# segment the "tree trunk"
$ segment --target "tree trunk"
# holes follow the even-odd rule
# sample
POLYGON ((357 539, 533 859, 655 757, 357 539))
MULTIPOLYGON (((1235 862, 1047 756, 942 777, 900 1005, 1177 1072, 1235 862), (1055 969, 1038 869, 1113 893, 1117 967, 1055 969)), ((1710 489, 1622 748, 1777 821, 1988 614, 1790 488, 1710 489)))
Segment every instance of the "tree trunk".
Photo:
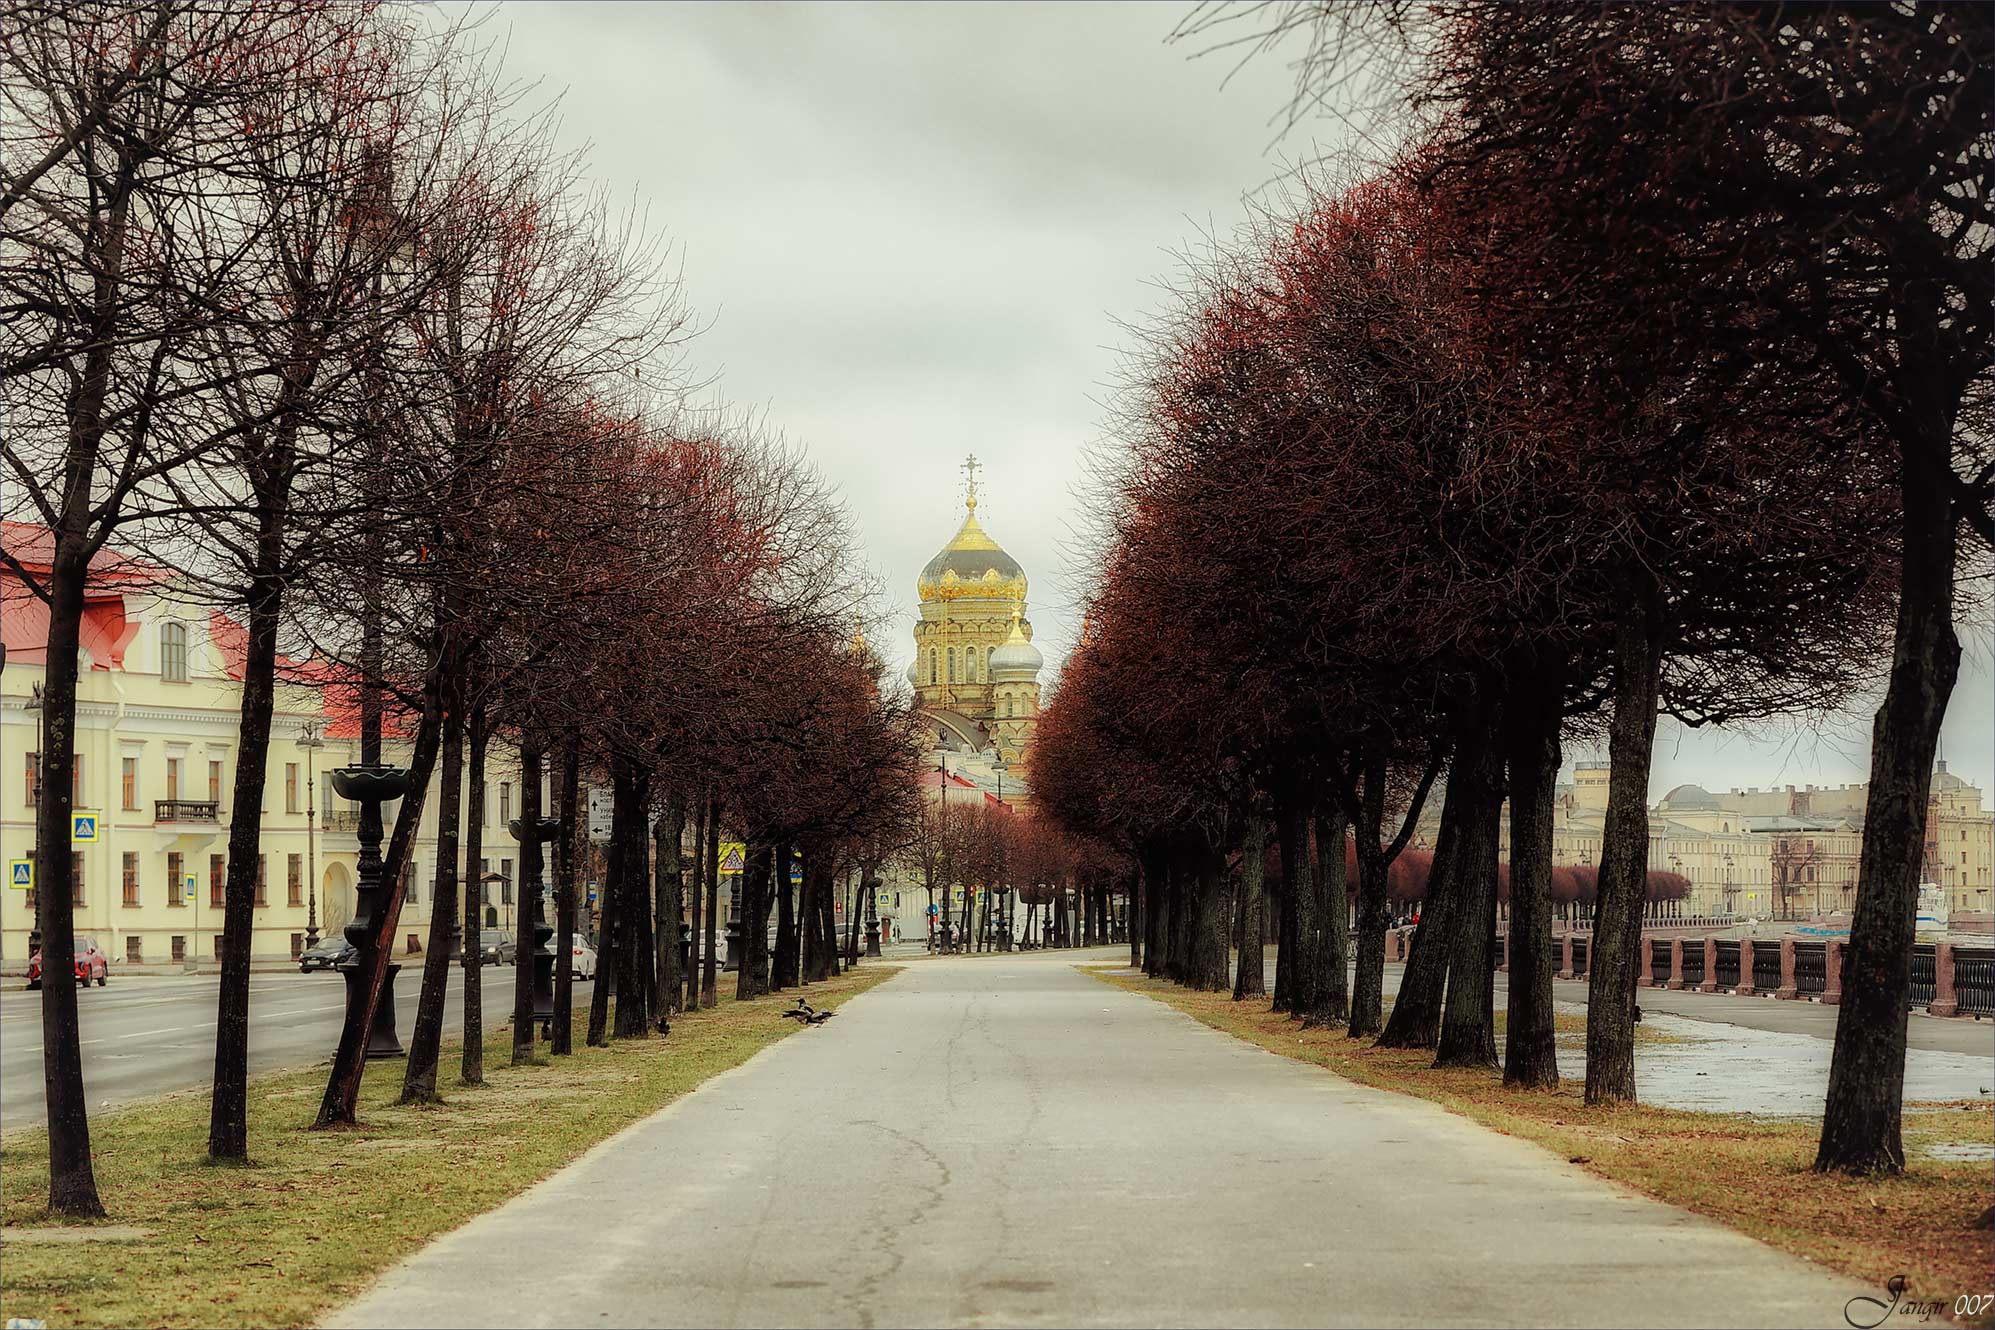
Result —
POLYGON ((1387 870, 1389 866, 1378 839, 1383 817, 1383 789, 1388 765, 1383 753, 1365 759, 1361 789, 1357 791, 1352 817, 1359 870, 1356 949, 1357 959, 1347 1033, 1353 1038, 1371 1037, 1382 1032, 1384 946, 1387 918, 1387 870))
POLYGON ((1434 1049, 1438 1044, 1444 996, 1449 974, 1450 944, 1457 914, 1457 867, 1468 809, 1474 798, 1474 755, 1464 752, 1453 764, 1444 800, 1438 836, 1425 894, 1419 906, 1419 922, 1402 974, 1393 1010, 1377 1043, 1382 1047, 1434 1049))
POLYGON ((549 1051, 552 1055, 572 1055, 573 987, 576 911, 577 853, 581 840, 579 797, 580 752, 577 738, 571 734, 564 743, 557 795, 560 832, 555 844, 554 889, 557 916, 556 923, 553 1015, 549 1051))
MULTIPOLYGON (((1448 982, 1436 1066, 1498 1067, 1494 1036, 1494 963, 1490 953, 1496 921, 1497 877, 1502 791, 1502 769, 1493 734, 1480 724, 1475 738, 1465 744, 1452 769, 1459 775, 1469 763, 1472 787, 1462 813, 1450 883, 1454 904, 1448 939, 1448 982)), ((1459 781, 1451 780, 1449 793, 1452 797, 1459 781)))
POLYGON ((670 796, 655 829, 656 912, 655 959, 661 1016, 683 1010, 684 996, 679 929, 684 916, 682 847, 686 818, 685 802, 677 793, 670 796))
POLYGON ((1585 1101, 1589 1105, 1634 1101, 1634 1013, 1641 911, 1645 893, 1650 831, 1646 799, 1656 721, 1663 633, 1659 590, 1645 568, 1632 568, 1616 627, 1614 710, 1611 724, 1609 797, 1605 816, 1594 933, 1589 953, 1589 994, 1587 1011, 1585 1101))
POLYGON ((612 859, 618 866, 611 890, 618 898, 618 926, 613 943, 616 995, 612 1038, 647 1038, 653 1031, 651 1012, 647 1003, 650 941, 648 841, 649 771, 629 760, 613 765, 612 859))
POLYGON ((1346 864, 1344 852, 1346 818, 1341 806, 1334 800, 1319 806, 1314 817, 1315 847, 1312 914, 1318 936, 1313 958, 1312 1002, 1303 1014, 1304 1027, 1345 1024, 1349 1014, 1350 927, 1346 864))
POLYGON ((275 661, 282 600, 281 557, 281 515, 261 518, 257 557, 258 569, 248 607, 247 639, 238 722, 237 762, 231 807, 237 811, 229 831, 208 1158, 218 1161, 243 1161, 247 1154, 247 1089, 249 1038, 249 987, 256 884, 260 867, 261 819, 274 700, 275 661))
POLYGON ((1277 795, 1276 824, 1283 869, 1287 936, 1283 942, 1291 954, 1284 968, 1278 952, 1278 969, 1285 968, 1285 1000, 1279 1008, 1300 1019, 1314 1005, 1317 974, 1309 959, 1315 948, 1319 922, 1315 917, 1316 896, 1309 850, 1308 808, 1300 792, 1290 788, 1277 795))
POLYGON ((706 847, 707 861, 705 871, 706 894, 705 950, 701 979, 700 1004, 709 1008, 717 1005, 717 974, 718 968, 717 945, 719 902, 719 799, 710 796, 707 802, 706 817, 706 847))
MULTIPOLYGON (((43 737, 35 840, 44 963, 41 1002, 45 1094, 49 1139, 49 1211, 73 1218, 103 1217, 93 1170, 73 967, 65 961, 73 954, 74 930, 70 879, 78 654, 87 562, 80 535, 66 524, 56 532, 56 555, 49 586, 51 597, 43 692, 43 737)), ((88 468, 81 481, 87 500, 88 468)))
POLYGON ((1266 820, 1257 807, 1247 813, 1240 878, 1240 907, 1237 929, 1239 953, 1233 995, 1235 1000, 1264 996, 1266 991, 1262 936, 1263 932, 1264 880, 1266 849, 1266 820))
POLYGON ((539 952, 539 941, 533 935, 544 868, 542 844, 537 834, 540 819, 543 752, 537 739, 523 738, 519 746, 521 790, 518 830, 512 833, 519 845, 520 873, 519 928, 515 936, 516 954, 512 1016, 512 1066, 536 1062, 536 1034, 533 1007, 534 956, 539 952))
POLYGON ((757 937, 766 938, 763 905, 770 888, 770 859, 774 850, 770 845, 750 840, 746 847, 742 880, 742 922, 743 954, 737 972, 737 1000, 751 999, 769 991, 763 968, 762 948, 756 945, 757 937))
POLYGON ((450 958, 449 934, 457 913, 457 861, 461 830, 463 765, 466 723, 463 713, 463 685, 456 661, 445 663, 444 714, 437 822, 437 862, 432 888, 431 922, 415 1019, 406 1058, 401 1104, 440 1103, 437 1079, 450 958))
POLYGON ((1554 1090, 1559 1083, 1555 1039, 1553 970, 1545 949, 1551 930, 1550 880, 1553 863, 1556 778, 1563 761, 1560 736, 1564 702, 1565 661, 1539 659, 1514 683, 1504 722, 1511 809, 1510 903, 1504 1084, 1554 1090))
POLYGON ((793 858, 791 845, 783 840, 775 847, 774 888, 776 893, 777 937, 773 964, 772 989, 778 990, 798 986, 800 981, 799 948, 794 890, 789 879, 793 858))
POLYGON ((1186 986, 1197 991, 1225 991, 1228 986, 1227 968, 1228 950, 1228 896, 1224 856, 1213 849, 1198 853, 1195 877, 1192 886, 1195 895, 1190 917, 1186 986))
POLYGON ((467 1086, 483 1085, 484 1036, 482 1026, 482 905, 484 896, 482 838, 485 815, 485 770, 489 736, 485 707, 481 704, 472 709, 468 719, 468 792, 464 841, 467 883, 464 898, 464 942, 461 959, 463 971, 463 1036, 460 1079, 467 1086))
MULTIPOLYGON (((1889 684, 1873 724, 1872 761, 1855 909, 1843 966, 1843 986, 1816 1169, 1856 1174, 1903 1172, 1901 1115, 1912 953, 1935 753, 1942 721, 1959 672, 1960 647, 1952 625, 1957 548, 1950 451, 1954 422, 1935 356, 1923 367, 1906 369, 1916 388, 1910 422, 1900 430, 1903 547, 1900 595, 1889 684)), ((1907 292, 1913 331, 1930 333, 1931 295, 1921 286, 1907 292)))
POLYGON ((690 944, 689 964, 685 976, 685 994, 683 1010, 697 1012, 701 1007, 699 989, 702 967, 702 929, 707 861, 707 800, 701 800, 692 810, 695 841, 689 895, 689 925, 688 936, 690 944))
MULTIPOLYGON (((1144 942, 1148 911, 1144 906, 1144 891, 1142 887, 1142 870, 1139 862, 1137 878, 1128 884, 1127 899, 1127 940, 1130 950, 1130 968, 1147 971, 1144 942)), ((1015 912, 1016 894, 1012 908, 1015 912)))

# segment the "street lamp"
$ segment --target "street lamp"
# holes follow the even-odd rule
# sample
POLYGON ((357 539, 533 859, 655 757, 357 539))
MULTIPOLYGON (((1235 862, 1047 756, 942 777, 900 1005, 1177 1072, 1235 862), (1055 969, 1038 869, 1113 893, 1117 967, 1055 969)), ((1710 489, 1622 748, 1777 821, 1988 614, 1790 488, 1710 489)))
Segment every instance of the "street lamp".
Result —
MULTIPOLYGON (((411 773, 406 769, 375 763, 338 768, 330 773, 337 793, 361 805, 358 823, 357 904, 354 918, 345 926, 344 935, 354 949, 354 956, 339 967, 346 981, 348 1023, 358 1021, 365 1004, 364 978, 381 943, 378 933, 385 887, 380 849, 383 833, 381 804, 405 796, 411 784, 411 773)), ((390 962, 385 968, 385 977, 373 1024, 367 1033, 367 1058, 399 1058, 404 1052, 396 1033, 394 982, 402 966, 390 962)))
MULTIPOLYGON (((479 881, 481 885, 481 901, 486 912, 485 919, 485 927, 495 927, 497 923, 496 911, 490 903, 490 886, 504 883, 508 880, 498 872, 488 871, 480 876, 479 881)), ((510 923, 510 913, 507 921, 510 923)))
MULTIPOLYGON (((537 848, 533 854, 522 853, 523 865, 531 869, 521 882, 521 891, 530 899, 522 901, 521 931, 532 933, 532 1018, 541 1026, 543 1035, 550 1033, 553 1013, 553 969, 557 959, 549 945, 555 929, 545 923, 542 897, 545 889, 541 874, 543 858, 537 848)), ((529 839, 541 843, 551 842, 560 835, 562 824, 558 817, 542 817, 529 825, 516 818, 509 821, 508 830, 524 851, 529 839)), ((525 939, 516 937, 516 964, 519 944, 525 939)))
POLYGON ((315 853, 317 824, 315 762, 316 751, 325 746, 318 722, 306 722, 301 727, 295 744, 306 752, 308 770, 307 785, 308 807, 308 855, 307 874, 308 896, 308 918, 305 942, 307 950, 316 949, 319 939, 316 906, 316 862, 315 853))

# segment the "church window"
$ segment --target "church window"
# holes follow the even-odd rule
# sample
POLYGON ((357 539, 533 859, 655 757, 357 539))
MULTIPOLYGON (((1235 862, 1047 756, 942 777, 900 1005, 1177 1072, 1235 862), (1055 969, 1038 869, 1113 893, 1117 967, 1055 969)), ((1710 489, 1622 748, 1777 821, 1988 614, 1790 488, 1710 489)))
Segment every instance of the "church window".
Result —
POLYGON ((990 675, 990 663, 991 659, 994 654, 995 647, 987 647, 985 653, 985 676, 988 681, 990 675))
POLYGON ((964 672, 965 682, 974 683, 977 678, 976 664, 977 656, 974 648, 967 648, 964 657, 964 672))
POLYGON ((955 647, 950 647, 947 655, 948 663, 948 682, 952 684, 957 683, 957 657, 955 647))
POLYGON ((936 648, 931 648, 930 655, 929 682, 933 684, 939 682, 939 654, 936 648))

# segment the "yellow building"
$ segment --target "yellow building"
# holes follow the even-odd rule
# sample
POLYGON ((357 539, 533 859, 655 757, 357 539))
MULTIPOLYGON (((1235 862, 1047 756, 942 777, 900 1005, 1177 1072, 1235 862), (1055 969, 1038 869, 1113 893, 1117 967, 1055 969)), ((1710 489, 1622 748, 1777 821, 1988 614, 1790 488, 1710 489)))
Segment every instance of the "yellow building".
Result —
POLYGON ((1042 655, 1031 643, 1032 629, 1026 616, 1027 578, 1021 566, 985 532, 977 517, 974 456, 965 465, 971 477, 964 520, 953 538, 924 566, 917 583, 921 611, 914 627, 915 656, 907 676, 942 746, 973 754, 994 746, 1008 765, 1023 767, 1038 714, 1042 655))
MULTIPOLYGON (((95 938, 116 971, 126 964, 213 963, 219 946, 229 827, 244 811, 233 806, 243 630, 226 615, 177 595, 161 569, 90 592, 78 690, 76 810, 93 819, 97 839, 75 843, 67 874, 78 935, 95 938)), ((261 807, 261 861, 251 949, 258 962, 283 961, 303 946, 313 918, 321 938, 333 936, 352 916, 356 904, 357 808, 331 791, 328 771, 360 760, 355 726, 318 688, 279 686, 261 807)), ((40 768, 40 704, 46 620, 18 581, 0 573, 6 619, 7 664, 0 674, 0 858, 10 863, 32 857, 40 768)), ((504 831, 518 804, 516 767, 495 759, 490 770, 482 870, 500 874, 489 895, 498 927, 518 922, 513 896, 517 848, 504 831)), ((434 785, 416 844, 397 939, 400 953, 412 937, 426 940, 436 858, 434 785)), ((0 894, 0 966, 19 974, 27 962, 35 893, 11 888, 0 894)), ((8 523, 8 553, 34 549, 34 529, 8 523)), ((37 889, 48 890, 51 874, 36 864, 37 889)), ((387 761, 407 760, 390 743, 387 761)), ((390 829, 398 805, 383 808, 390 829)))
POLYGON ((1940 887, 1949 910, 1987 912, 1995 907, 1990 891, 1995 889, 1995 813, 1982 809, 1982 790, 1948 771, 1944 760, 1938 762, 1934 773, 1927 821, 1924 879, 1940 887))

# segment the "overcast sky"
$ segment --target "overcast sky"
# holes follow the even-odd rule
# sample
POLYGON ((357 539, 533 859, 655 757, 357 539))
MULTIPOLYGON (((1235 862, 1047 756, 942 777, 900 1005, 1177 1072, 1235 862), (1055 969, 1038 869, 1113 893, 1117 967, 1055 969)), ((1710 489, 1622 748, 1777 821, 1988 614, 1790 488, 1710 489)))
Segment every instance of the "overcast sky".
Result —
MULTIPOLYGON (((1288 101, 1289 73, 1274 59, 1241 69, 1165 41, 1185 4, 863 5, 542 4, 513 0, 488 13, 510 73, 560 95, 564 142, 591 145, 592 177, 647 209, 653 231, 676 247, 688 302, 708 323, 688 354, 728 401, 760 408, 843 489, 868 558, 886 581, 900 616, 882 651, 903 668, 911 655, 916 573, 961 521, 961 460, 972 450, 982 463, 980 518, 1031 579, 1030 613, 1051 677, 1073 640, 1082 569, 1070 567, 1081 450, 1101 434, 1125 322, 1155 310, 1181 250, 1236 227, 1253 193, 1290 164, 1340 140, 1338 126, 1320 121, 1276 142, 1272 120, 1288 101)), ((1870 699, 1838 719, 1735 735, 1683 731, 1664 722, 1651 787, 1836 783, 1866 779, 1870 699)), ((1995 672, 1986 626, 1972 634, 1944 740, 1950 767, 1989 789, 1995 772, 1995 672)))

